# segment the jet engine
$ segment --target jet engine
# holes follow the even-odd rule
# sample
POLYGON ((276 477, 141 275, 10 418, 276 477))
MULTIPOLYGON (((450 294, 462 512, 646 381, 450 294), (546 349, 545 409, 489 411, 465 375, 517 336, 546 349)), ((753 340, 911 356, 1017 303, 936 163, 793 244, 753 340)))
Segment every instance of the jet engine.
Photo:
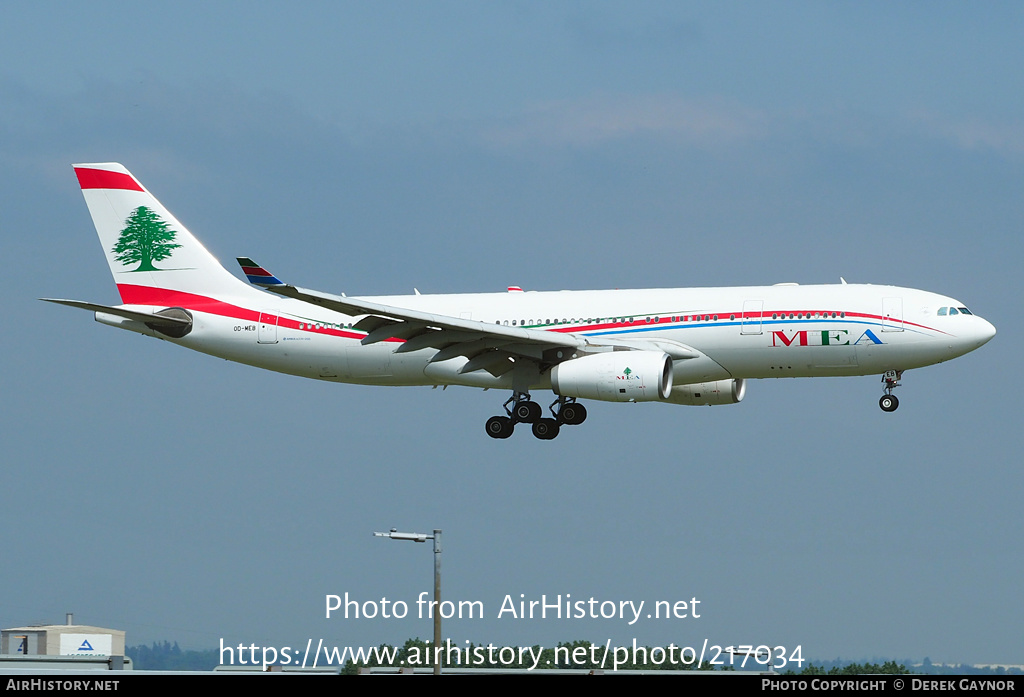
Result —
POLYGON ((672 360, 667 354, 655 351, 614 351, 605 353, 593 354, 560 363, 551 370, 552 390, 562 396, 615 402, 642 401, 655 401, 668 398, 672 393, 672 360))
POLYGON ((745 394, 745 380, 741 378, 679 385, 672 388, 670 396, 663 401, 683 405, 708 405, 731 404, 741 402, 745 394))

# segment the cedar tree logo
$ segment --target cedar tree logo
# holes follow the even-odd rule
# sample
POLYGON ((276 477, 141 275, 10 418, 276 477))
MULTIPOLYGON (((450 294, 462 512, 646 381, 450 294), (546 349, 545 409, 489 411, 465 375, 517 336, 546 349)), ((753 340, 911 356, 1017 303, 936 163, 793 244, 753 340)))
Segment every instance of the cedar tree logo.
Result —
POLYGON ((145 206, 140 206, 126 219, 126 227, 121 231, 119 239, 111 251, 115 254, 116 260, 125 265, 138 262, 140 266, 132 271, 155 271, 160 270, 153 266, 153 262, 162 260, 171 256, 173 250, 182 246, 173 242, 177 234, 152 210, 145 206))

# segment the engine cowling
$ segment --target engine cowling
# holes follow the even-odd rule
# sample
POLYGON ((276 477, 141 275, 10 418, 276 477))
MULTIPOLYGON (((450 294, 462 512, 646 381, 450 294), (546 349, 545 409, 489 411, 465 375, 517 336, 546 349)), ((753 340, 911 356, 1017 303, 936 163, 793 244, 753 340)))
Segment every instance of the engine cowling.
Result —
POLYGON ((673 386, 670 396, 664 400, 674 404, 687 405, 707 405, 734 404, 740 402, 745 395, 745 380, 740 378, 673 386))
POLYGON ((616 402, 640 401, 655 401, 668 398, 672 392, 672 360, 666 353, 654 351, 615 351, 584 356, 561 363, 551 369, 552 390, 557 394, 570 397, 616 402))

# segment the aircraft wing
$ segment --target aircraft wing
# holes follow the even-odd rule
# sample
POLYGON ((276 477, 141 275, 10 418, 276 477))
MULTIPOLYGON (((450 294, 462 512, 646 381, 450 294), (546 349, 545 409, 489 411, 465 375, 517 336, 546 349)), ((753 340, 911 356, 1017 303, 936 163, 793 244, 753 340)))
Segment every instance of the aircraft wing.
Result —
POLYGON ((437 362, 464 355, 469 360, 459 372, 464 373, 483 369, 497 376, 511 370, 516 358, 523 358, 554 365, 573 356, 566 349, 589 352, 616 348, 620 350, 663 350, 674 359, 696 358, 701 353, 676 341, 660 341, 618 340, 603 336, 598 342, 579 334, 556 332, 500 325, 436 314, 306 289, 284 283, 249 258, 239 257, 238 261, 250 282, 272 292, 352 316, 363 316, 352 327, 368 334, 360 342, 365 345, 396 338, 405 342, 394 351, 400 353, 430 348, 438 349, 430 362, 437 362))
POLYGON ((515 358, 525 358, 544 363, 557 363, 573 349, 585 349, 588 345, 587 339, 578 335, 504 326, 431 313, 301 288, 282 282, 250 259, 241 256, 238 261, 250 282, 276 294, 292 298, 354 317, 363 316, 352 327, 368 334, 360 342, 367 345, 395 338, 402 339, 405 343, 395 349, 396 354, 431 348, 438 350, 430 361, 437 362, 465 355, 469 360, 460 372, 464 373, 483 369, 497 376, 512 370, 515 358))

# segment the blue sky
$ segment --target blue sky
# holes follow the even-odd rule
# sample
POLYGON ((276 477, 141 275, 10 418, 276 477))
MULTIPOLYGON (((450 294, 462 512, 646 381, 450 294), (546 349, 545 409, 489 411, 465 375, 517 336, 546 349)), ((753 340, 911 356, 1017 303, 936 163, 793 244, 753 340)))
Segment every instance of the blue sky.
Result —
POLYGON ((374 540, 374 529, 445 529, 445 597, 483 601, 488 617, 446 623, 453 641, 542 644, 581 638, 599 642, 800 644, 810 657, 928 656, 934 661, 1021 662, 1021 495, 1017 305, 1024 216, 1023 10, 1015 3, 887 4, 465 3, 179 3, 168 5, 16 3, 0 25, 0 249, 12 278, 0 377, 4 478, 0 493, 9 584, 0 625, 61 621, 68 610, 81 622, 126 629, 129 644, 168 638, 199 649, 219 642, 375 644, 430 634, 427 621, 323 619, 325 593, 412 601, 432 582, 429 548, 374 540), (117 301, 70 162, 121 161, 221 260, 250 255, 287 280, 324 291, 363 294, 500 291, 512 284, 534 289, 864 282, 909 286, 953 295, 998 326, 998 337, 974 355, 906 374, 898 413, 880 412, 878 377, 754 382, 739 406, 592 405, 586 426, 544 443, 521 434, 503 443, 485 437, 483 423, 507 396, 467 389, 372 388, 319 383, 256 371, 98 325, 87 314, 38 303, 39 296, 117 301), (522 594, 609 600, 701 600, 701 619, 641 622, 496 619, 502 598, 522 594))

